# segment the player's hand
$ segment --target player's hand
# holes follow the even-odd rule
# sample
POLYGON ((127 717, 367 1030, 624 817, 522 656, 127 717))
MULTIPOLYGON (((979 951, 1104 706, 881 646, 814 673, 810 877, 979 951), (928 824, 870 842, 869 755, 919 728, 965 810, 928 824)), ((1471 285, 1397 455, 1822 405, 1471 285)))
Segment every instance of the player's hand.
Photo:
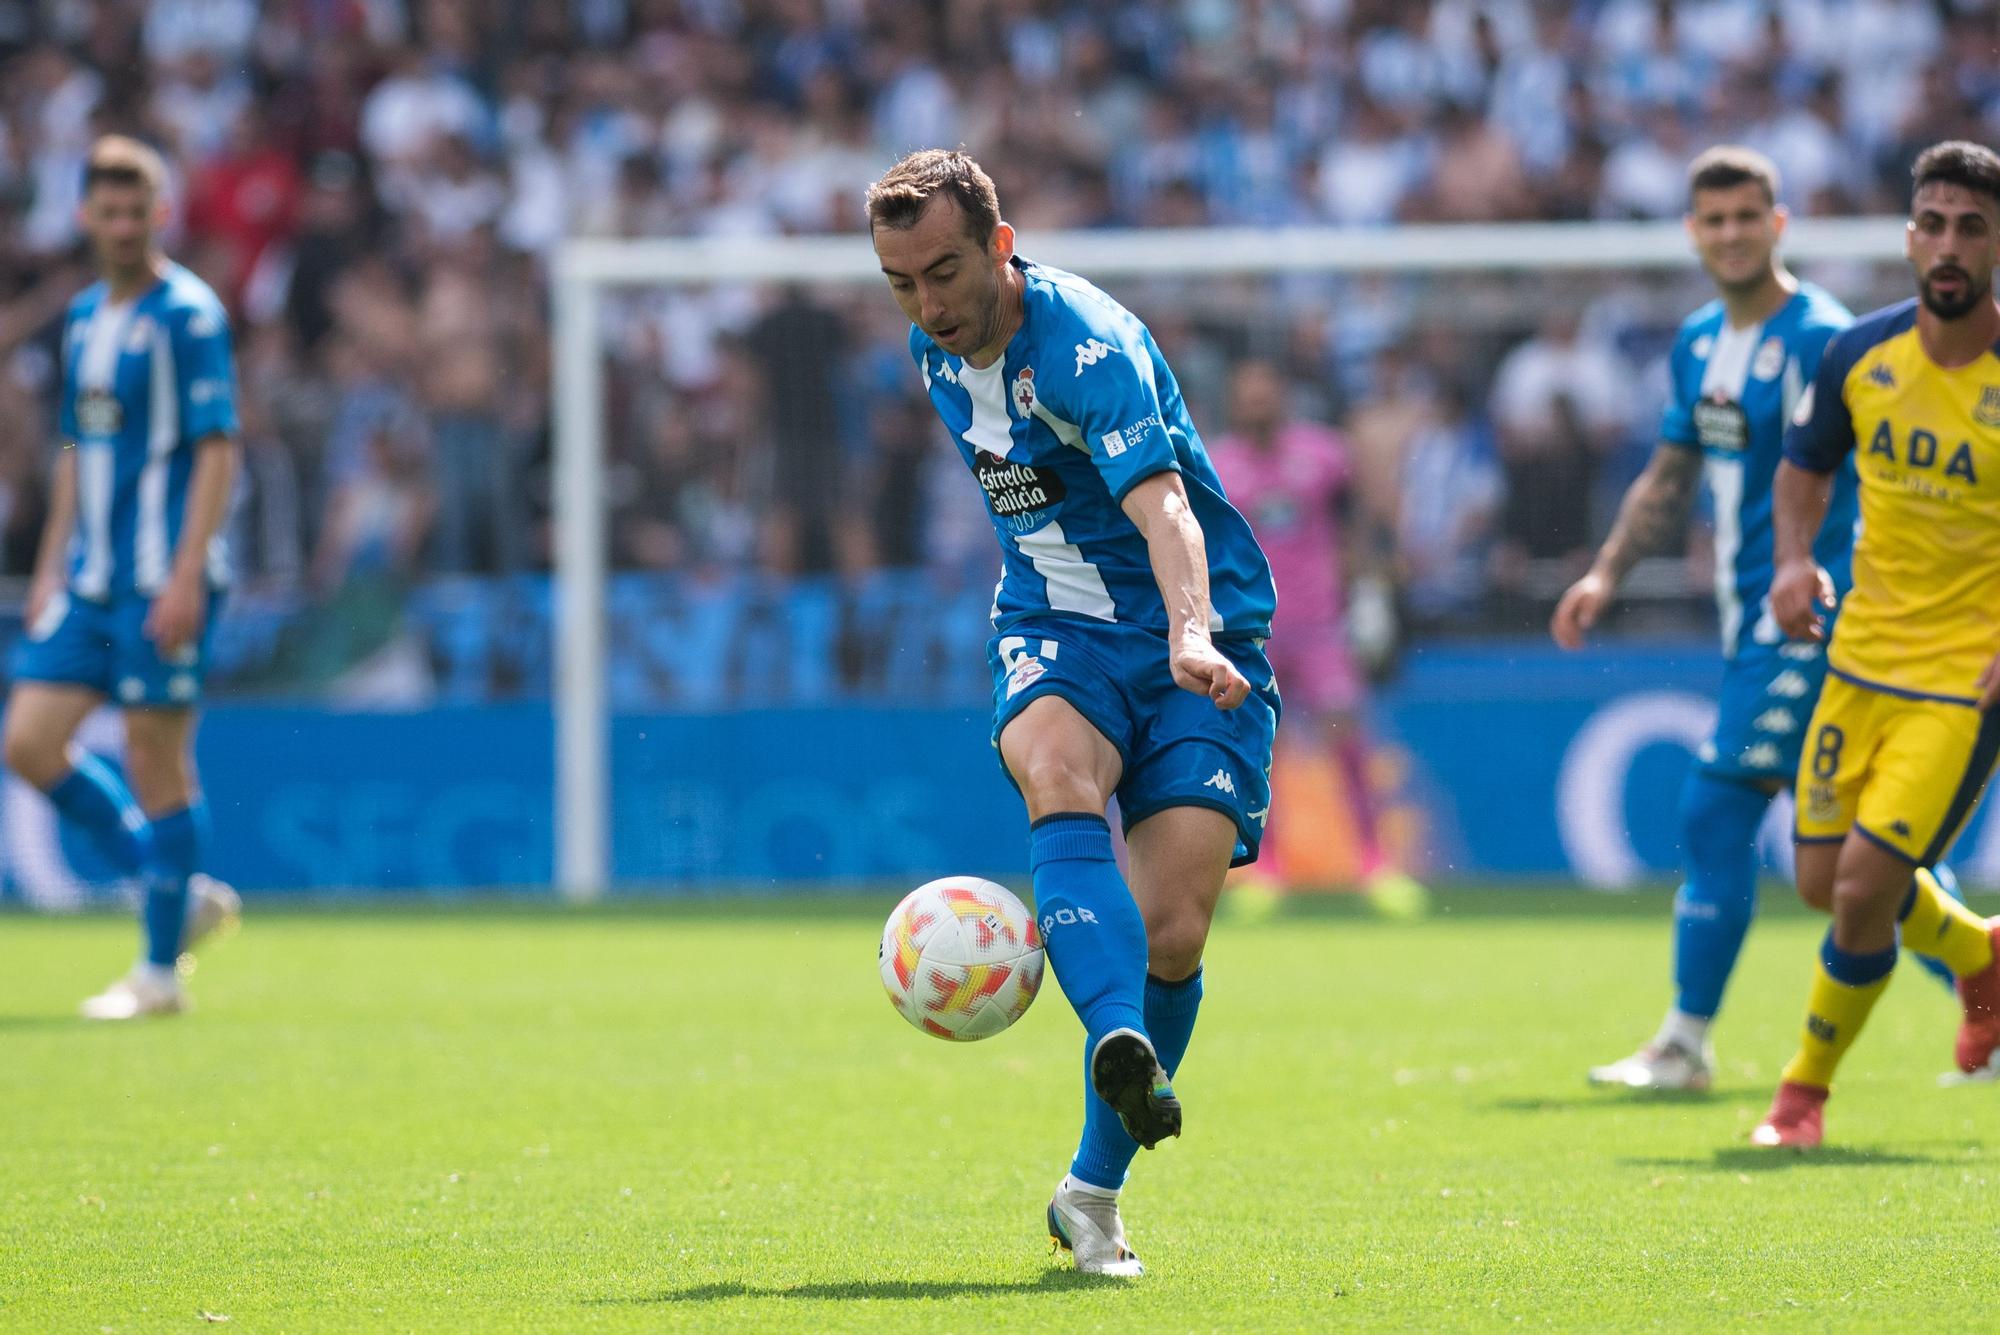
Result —
POLYGON ((1615 594, 1614 584, 1608 577, 1593 569, 1575 582, 1565 591, 1552 616, 1550 630, 1555 642, 1564 650, 1574 651, 1583 647, 1586 634, 1595 624, 1615 594))
POLYGON ((1825 641, 1827 621, 1821 612, 1833 610, 1838 605, 1833 584, 1827 572, 1815 562, 1808 560, 1790 560, 1778 567, 1769 596, 1769 606, 1775 619, 1788 638, 1795 640, 1825 641))
POLYGON ((197 639, 202 629, 206 613, 204 592, 198 570, 192 578, 184 577, 177 572, 152 602, 143 629, 162 655, 174 654, 197 639))
POLYGON ((37 575, 31 583, 24 610, 25 626, 32 628, 37 624, 50 601, 63 588, 64 580, 61 575, 43 576, 37 575))
POLYGON ((1207 637, 1189 634, 1182 637, 1171 649, 1170 668, 1176 685, 1193 693, 1207 696, 1219 709, 1232 710, 1241 705, 1250 693, 1250 683, 1207 637))
POLYGON ((1982 672, 1976 684, 1979 692, 1977 707, 1983 711, 1989 710, 2000 702, 2000 656, 1996 656, 1982 672))

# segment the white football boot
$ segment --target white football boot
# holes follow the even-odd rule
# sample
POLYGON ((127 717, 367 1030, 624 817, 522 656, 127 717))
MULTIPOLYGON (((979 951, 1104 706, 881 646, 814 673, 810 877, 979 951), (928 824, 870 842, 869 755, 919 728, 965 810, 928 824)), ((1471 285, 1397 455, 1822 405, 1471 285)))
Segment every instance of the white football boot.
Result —
POLYGON ((1696 1092, 1708 1090, 1712 1083, 1716 1062, 1712 1045, 1704 1040, 1697 1049, 1681 1042, 1655 1040, 1632 1055, 1617 1062, 1592 1068, 1588 1075, 1589 1083, 1598 1086, 1614 1086, 1635 1090, 1696 1092))
POLYGON ((206 874, 197 873, 189 878, 189 909, 181 947, 183 952, 191 952, 204 942, 231 934, 240 924, 242 903, 239 894, 228 884, 206 874))
POLYGON ((1081 1188, 1067 1174, 1056 1190, 1047 1208, 1047 1223, 1053 1247, 1069 1251, 1078 1273, 1128 1278, 1143 1276, 1144 1266, 1127 1245, 1115 1195, 1101 1195, 1081 1188))
POLYGON ((79 1006, 82 1017, 94 1020, 131 1020, 150 1016, 179 1014, 191 1009, 191 1001, 172 969, 161 969, 141 963, 134 966, 128 974, 114 982, 103 992, 87 999, 79 1006))

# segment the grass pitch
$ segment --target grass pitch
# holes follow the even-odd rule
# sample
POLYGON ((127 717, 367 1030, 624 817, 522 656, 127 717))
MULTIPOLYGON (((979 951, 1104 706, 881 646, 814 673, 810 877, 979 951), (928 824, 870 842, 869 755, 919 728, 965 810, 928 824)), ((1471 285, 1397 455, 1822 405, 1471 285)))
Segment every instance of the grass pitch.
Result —
POLYGON ((200 969, 195 1016, 132 1027, 71 1020, 75 1002, 127 963, 136 933, 123 919, 0 919, 0 1328, 28 1331, 189 1331, 224 1318, 241 1331, 708 1329, 1074 1330, 1639 1328, 1914 1329, 1989 1323, 2000 1088, 1937 1089, 1957 1013, 1944 991, 1912 967, 1899 972, 1830 1104, 1831 1148, 1812 1156, 1754 1151, 1746 1142, 1792 1043, 1818 927, 1769 890, 1719 1033, 1725 1075, 1711 1098, 1642 1100, 1586 1090, 1582 1072, 1644 1039, 1668 997, 1666 901, 1460 893, 1428 923, 1390 924, 1319 908, 1217 930, 1202 1021, 1180 1081, 1189 1131, 1136 1165, 1125 1218, 1151 1273, 1133 1286, 1081 1280, 1049 1258, 1040 1213, 1076 1135, 1081 1036, 1052 981, 1020 1026, 985 1044, 948 1046, 903 1025, 882 998, 873 965, 879 921, 893 903, 535 910, 259 912, 200 969))

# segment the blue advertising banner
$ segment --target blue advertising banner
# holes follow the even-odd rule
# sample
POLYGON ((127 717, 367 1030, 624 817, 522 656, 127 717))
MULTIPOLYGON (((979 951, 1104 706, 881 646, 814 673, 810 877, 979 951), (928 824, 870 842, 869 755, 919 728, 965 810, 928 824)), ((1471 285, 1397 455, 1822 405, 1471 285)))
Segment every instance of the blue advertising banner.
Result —
MULTIPOLYGON (((1382 796, 1418 869, 1435 878, 1567 878, 1602 889, 1672 874, 1678 862, 1675 816, 1680 782, 1712 719, 1718 663, 1707 647, 1608 649, 1570 657, 1538 644, 1425 649, 1375 705, 1379 770, 1394 777, 1382 796)), ((876 880, 915 881, 952 871, 1019 876, 1024 867, 1026 818, 993 758, 984 708, 829 705, 720 712, 621 714, 612 721, 614 868, 621 889, 692 893, 876 880)), ((406 713, 355 713, 241 704, 216 707, 204 723, 199 753, 214 816, 214 870, 253 891, 424 890, 546 886, 552 873, 552 737, 544 704, 441 707, 406 713)), ((61 831, 41 795, 11 777, 0 792, 0 867, 11 895, 54 907, 100 893, 108 871, 61 831)), ((1980 816, 1954 858, 1968 881, 2000 883, 2000 827, 1980 816)), ((1781 869, 1788 854, 1789 798, 1780 798, 1764 831, 1768 864, 1781 869)), ((1293 840, 1339 837, 1305 804, 1290 813, 1293 840)), ((100 715, 86 727, 85 744, 115 754, 116 719, 100 715)))

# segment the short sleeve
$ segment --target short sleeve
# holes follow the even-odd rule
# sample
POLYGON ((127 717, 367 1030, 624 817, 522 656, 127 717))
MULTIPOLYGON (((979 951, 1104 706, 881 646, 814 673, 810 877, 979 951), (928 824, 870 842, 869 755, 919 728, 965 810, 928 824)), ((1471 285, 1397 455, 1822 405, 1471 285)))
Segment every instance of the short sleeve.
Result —
POLYGON ((1677 336, 1668 356, 1668 378, 1666 402, 1662 412, 1660 436, 1663 442, 1689 449, 1699 449, 1699 438, 1693 415, 1698 389, 1698 378, 1695 374, 1689 331, 1684 327, 1677 336))
POLYGON ((1167 430, 1150 342, 1135 320, 1120 322, 1105 320, 1091 324, 1078 321, 1073 338, 1061 345, 1062 362, 1042 372, 1061 386, 1051 398, 1055 410, 1075 422, 1092 459, 1115 501, 1121 501, 1136 484, 1157 473, 1180 470, 1175 447, 1167 430))
POLYGON ((1845 400, 1845 383, 1862 350, 1856 338, 1841 334, 1828 343, 1810 383, 1799 400, 1785 434, 1783 448, 1786 459, 1803 470, 1827 474, 1837 469, 1854 447, 1852 420, 1845 400))
POLYGON ((218 310, 199 306, 180 323, 175 334, 175 359, 181 404, 182 442, 192 444, 214 435, 234 435, 238 430, 235 381, 229 329, 225 316, 218 310))

